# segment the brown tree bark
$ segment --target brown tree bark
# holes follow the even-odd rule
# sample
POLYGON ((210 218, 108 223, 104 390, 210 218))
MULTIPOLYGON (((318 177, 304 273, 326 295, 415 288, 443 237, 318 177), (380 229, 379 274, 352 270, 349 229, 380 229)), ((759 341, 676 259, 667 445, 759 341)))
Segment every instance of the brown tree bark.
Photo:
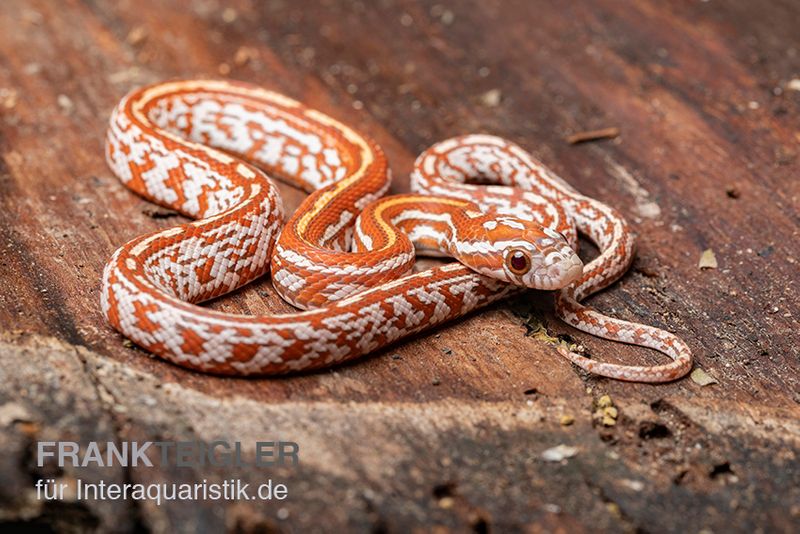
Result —
MULTIPOLYGON (((795 2, 502 2, 283 2, 33 1, 11 0, 0 7, 0 478, 0 521, 9 526, 79 527, 102 530, 325 530, 397 531, 436 526, 455 531, 643 530, 650 531, 796 530, 800 524, 799 291, 800 5, 795 2), (325 372, 278 379, 245 380, 198 375, 163 362, 133 347, 104 323, 97 304, 101 269, 114 249, 132 237, 180 220, 126 191, 104 164, 102 142, 110 109, 129 89, 145 83, 188 76, 243 79, 300 99, 377 139, 388 154, 396 179, 394 192, 406 191, 413 157, 436 140, 479 130, 508 137, 528 149, 581 191, 617 207, 632 221, 638 235, 638 258, 629 274, 590 303, 616 316, 669 329, 684 337, 695 352, 698 367, 718 382, 704 387, 689 378, 662 387, 620 383, 583 375, 557 354, 547 337, 568 333, 598 359, 655 364, 660 355, 587 337, 559 323, 546 293, 531 293, 352 364, 325 372), (36 441, 256 440, 275 437, 300 443, 300 466, 262 470, 241 468, 37 468, 36 441), (236 478, 255 484, 269 478, 286 483, 291 495, 286 501, 177 502, 95 501, 41 502, 32 492, 37 478, 137 483, 236 478), (617 137, 570 144, 570 135, 617 127, 617 137), (608 394, 619 415, 603 422, 596 412, 608 394), (712 249, 718 268, 701 270, 697 263, 705 250, 712 249), (568 458, 553 463, 544 452, 561 444, 568 458)), ((210 305, 233 313, 266 313, 287 310, 265 279, 210 305)), ((297 206, 302 194, 282 186, 289 209, 297 206)))

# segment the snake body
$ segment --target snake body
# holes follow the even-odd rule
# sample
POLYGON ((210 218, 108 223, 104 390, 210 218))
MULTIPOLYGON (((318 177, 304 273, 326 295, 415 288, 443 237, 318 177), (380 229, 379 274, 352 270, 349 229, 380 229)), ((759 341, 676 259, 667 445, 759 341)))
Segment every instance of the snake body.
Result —
POLYGON ((242 83, 200 80, 168 82, 134 90, 114 109, 107 137, 106 154, 111 169, 129 189, 152 201, 178 211, 194 221, 134 238, 116 251, 104 269, 101 303, 104 314, 114 327, 143 348, 184 367, 217 374, 262 375, 320 368, 352 359, 465 314, 527 287, 556 291, 556 312, 574 327, 608 339, 650 347, 669 355, 674 361, 656 367, 641 367, 597 362, 576 353, 562 351, 574 364, 596 374, 629 381, 662 382, 680 377, 691 368, 691 352, 681 339, 663 330, 609 318, 579 302, 619 278, 633 261, 633 238, 627 223, 614 209, 581 195, 518 146, 494 136, 472 135, 447 140, 428 149, 415 161, 411 194, 383 197, 390 185, 389 167, 379 146, 341 123, 282 95, 242 83), (269 271, 278 294, 303 311, 265 316, 242 316, 210 310, 197 305, 246 284, 269 271), (284 226, 281 200, 271 176, 310 192, 284 226), (412 274, 415 252, 456 258, 460 261, 412 274), (602 252, 584 267, 576 254, 578 230, 588 236, 602 252))

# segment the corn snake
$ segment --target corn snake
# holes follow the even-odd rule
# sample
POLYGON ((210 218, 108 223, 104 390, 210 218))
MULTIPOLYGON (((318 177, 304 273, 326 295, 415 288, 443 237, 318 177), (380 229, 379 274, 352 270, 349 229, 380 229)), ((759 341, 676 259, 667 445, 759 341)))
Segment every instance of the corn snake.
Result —
POLYGON ((320 368, 365 354, 494 302, 526 287, 556 290, 556 312, 568 324, 597 336, 653 348, 674 358, 669 364, 648 367, 601 363, 562 349, 562 353, 579 367, 600 375, 628 381, 663 382, 681 377, 691 368, 691 353, 683 340, 663 330, 609 318, 580 304, 580 300, 614 282, 628 269, 633 257, 633 238, 626 222, 616 211, 577 192, 515 144, 493 136, 471 135, 440 142, 419 156, 411 179, 413 193, 384 197, 391 181, 388 166, 380 147, 343 124, 282 95, 241 83, 214 81, 175 81, 138 89, 125 96, 112 114, 105 153, 111 169, 129 189, 150 200, 178 211, 195 221, 135 238, 118 249, 104 268, 101 304, 105 316, 116 329, 147 350, 186 368, 219 374, 262 375, 320 368), (269 271, 276 291, 288 302, 305 311, 269 316, 242 316, 213 311, 196 305, 242 286, 269 271), (265 172, 310 193, 284 226, 281 199, 265 172), (461 261, 410 275, 416 253, 456 257, 461 261), (578 230, 587 235, 602 252, 584 268, 576 253, 578 230))

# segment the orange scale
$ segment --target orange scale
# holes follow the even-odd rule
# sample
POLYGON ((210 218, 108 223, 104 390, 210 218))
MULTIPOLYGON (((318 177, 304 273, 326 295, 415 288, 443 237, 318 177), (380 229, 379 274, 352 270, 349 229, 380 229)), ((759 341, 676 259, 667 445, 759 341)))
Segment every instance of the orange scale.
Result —
POLYGON ((188 328, 181 331, 181 337, 183 342, 180 347, 184 354, 191 354, 197 356, 201 354, 203 350, 203 346, 205 342, 204 338, 197 334, 194 330, 188 328))
POLYGON ((160 330, 161 326, 152 321, 147 315, 148 312, 154 312, 159 310, 159 306, 155 303, 149 304, 143 304, 138 301, 133 301, 134 315, 136 317, 137 323, 136 322, 138 328, 149 333, 154 333, 160 330))

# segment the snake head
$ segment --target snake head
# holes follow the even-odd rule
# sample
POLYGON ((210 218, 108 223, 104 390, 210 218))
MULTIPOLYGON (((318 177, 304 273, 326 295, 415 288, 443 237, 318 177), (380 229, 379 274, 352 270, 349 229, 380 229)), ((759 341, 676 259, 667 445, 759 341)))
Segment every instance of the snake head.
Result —
POLYGON ((471 231, 456 243, 455 255, 458 260, 477 272, 515 285, 544 290, 553 290, 565 287, 580 277, 583 271, 583 263, 563 235, 537 223, 513 217, 494 216, 475 217, 471 222, 471 231))

